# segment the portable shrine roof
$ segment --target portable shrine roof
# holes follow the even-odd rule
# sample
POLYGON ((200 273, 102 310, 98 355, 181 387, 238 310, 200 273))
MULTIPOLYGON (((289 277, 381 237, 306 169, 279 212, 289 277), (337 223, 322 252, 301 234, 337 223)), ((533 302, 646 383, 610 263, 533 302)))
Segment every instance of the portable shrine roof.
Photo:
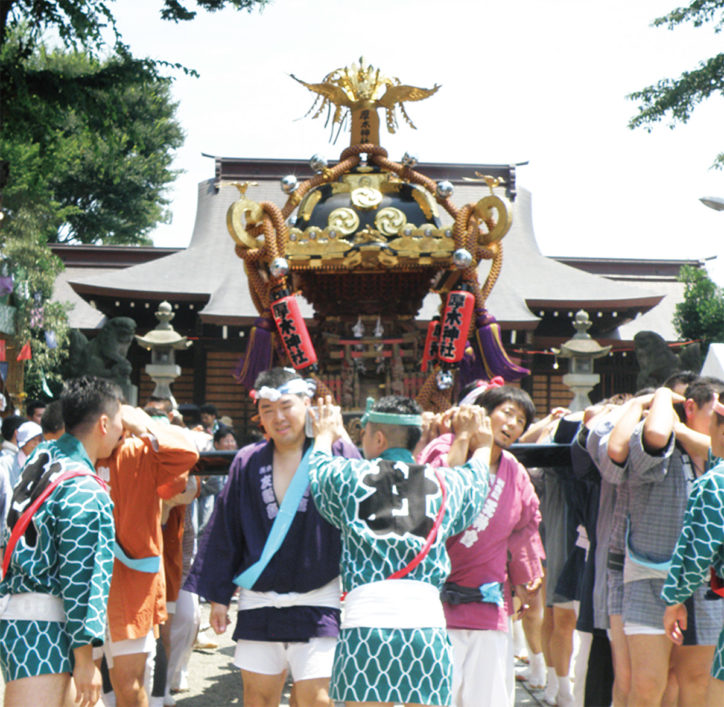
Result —
MULTIPOLYGON (((75 291, 85 298, 106 297, 200 302, 200 320, 211 324, 248 325, 258 316, 250 296, 242 260, 237 257, 226 226, 226 210, 239 197, 233 181, 250 181, 258 184, 248 188, 247 196, 256 201, 268 200, 282 205, 287 197, 279 189, 279 177, 294 173, 301 179, 312 175, 307 161, 215 158, 215 177, 199 183, 197 209, 192 238, 188 248, 171 252, 161 257, 125 268, 91 275, 69 274, 68 280, 75 291)), ((541 254, 533 231, 530 192, 516 186, 514 165, 442 164, 419 164, 416 169, 434 179, 449 179, 455 186, 454 202, 459 205, 476 202, 488 192, 486 184, 463 181, 479 173, 502 177, 506 183, 497 190, 513 199, 513 226, 502 242, 504 251, 503 269, 488 301, 488 309, 505 328, 535 329, 546 310, 596 310, 616 313, 619 318, 611 323, 612 329, 657 306, 666 293, 656 282, 649 288, 607 278, 569 266, 541 254)), ((429 294, 424 301, 417 319, 425 321, 438 312, 440 296, 429 294)), ((302 314, 308 318, 313 316, 312 307, 305 301, 301 301, 302 314)), ((480 282, 484 282, 490 264, 484 260, 480 266, 480 282)))

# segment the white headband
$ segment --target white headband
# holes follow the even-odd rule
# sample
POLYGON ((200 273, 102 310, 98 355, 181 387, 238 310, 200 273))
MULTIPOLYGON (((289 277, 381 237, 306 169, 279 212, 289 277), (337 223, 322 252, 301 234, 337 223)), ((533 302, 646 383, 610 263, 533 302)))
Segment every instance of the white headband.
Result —
POLYGON ((256 391, 256 398, 257 402, 262 399, 272 402, 278 401, 283 395, 292 394, 298 394, 310 396, 309 384, 303 378, 296 378, 285 383, 276 388, 265 386, 256 391))

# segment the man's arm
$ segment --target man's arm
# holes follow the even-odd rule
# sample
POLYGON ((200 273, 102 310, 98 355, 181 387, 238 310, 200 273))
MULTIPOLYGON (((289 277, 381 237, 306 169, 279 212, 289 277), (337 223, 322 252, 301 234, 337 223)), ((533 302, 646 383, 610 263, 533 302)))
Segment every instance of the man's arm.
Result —
POLYGON ((542 436, 548 434, 559 420, 570 413, 569 409, 561 407, 554 407, 547 416, 531 424, 525 432, 520 437, 518 442, 522 444, 532 444, 537 443, 542 436))
POLYGON ((332 455, 332 445, 337 439, 341 437, 341 429, 343 429, 343 424, 340 408, 332 404, 331 396, 326 396, 326 398, 319 398, 317 402, 316 410, 310 408, 307 413, 312 417, 314 436, 314 451, 332 455))
POLYGON ((649 413, 644 422, 642 438, 646 449, 650 454, 657 454, 662 452, 667 446, 674 431, 674 427, 677 417, 673 407, 674 395, 673 391, 667 388, 659 388, 655 392, 649 409, 649 413))
POLYGON ((66 616, 65 628, 71 649, 103 643, 105 635, 106 610, 113 564, 113 544, 115 537, 111 500, 94 479, 82 477, 63 482, 46 503, 52 503, 52 511, 56 519, 54 542, 58 558, 57 565, 58 578, 66 616))
POLYGON ((471 448, 478 426, 482 424, 483 418, 483 410, 479 407, 466 405, 455 409, 452 418, 452 428, 455 436, 447 455, 446 465, 451 467, 460 466, 465 463, 471 453, 471 448))
POLYGON ((630 399, 622 405, 615 424, 608 439, 607 452, 610 459, 621 467, 628 460, 630 439, 636 426, 640 421, 645 410, 650 406, 653 399, 653 394, 630 399))
POLYGON ((710 436, 696 431, 677 419, 674 426, 674 432, 676 440, 681 444, 688 455, 694 458, 707 458, 711 445, 711 440, 710 436))
POLYGON ((490 486, 489 467, 493 439, 489 418, 485 415, 485 411, 481 409, 483 418, 471 440, 471 447, 474 451, 472 457, 464 465, 442 470, 445 475, 445 480, 450 497, 457 497, 459 505, 450 528, 452 534, 457 534, 462 532, 473 523, 481 511, 490 486))
POLYGON ((159 495, 167 500, 185 489, 188 472, 197 461, 199 456, 193 441, 186 436, 182 428, 154 420, 142 409, 124 405, 122 409, 122 420, 124 428, 127 432, 146 441, 146 453, 150 454, 159 495))
POLYGON ((99 702, 102 686, 102 679, 100 671, 93 660, 92 653, 92 645, 87 645, 77 647, 73 650, 74 658, 73 680, 76 693, 75 703, 80 707, 93 707, 99 702))

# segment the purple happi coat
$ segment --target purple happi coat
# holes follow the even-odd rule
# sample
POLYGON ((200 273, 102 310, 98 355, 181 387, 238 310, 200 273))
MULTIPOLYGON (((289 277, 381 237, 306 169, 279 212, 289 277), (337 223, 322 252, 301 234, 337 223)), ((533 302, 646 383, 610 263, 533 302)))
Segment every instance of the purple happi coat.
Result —
MULTIPOLYGON (((489 582, 498 582, 503 585, 505 608, 491 603, 476 602, 456 605, 443 603, 448 628, 482 630, 507 630, 507 617, 512 611, 511 585, 523 584, 542 576, 542 561, 545 555, 538 529, 541 518, 538 499, 526 469, 508 452, 502 451, 497 472, 490 480, 490 487, 481 514, 469 528, 446 541, 452 567, 448 581, 467 587, 476 587, 489 582)), ((432 441, 420 455, 419 462, 441 466, 455 436, 447 433, 432 441)))
MULTIPOLYGON (((236 588, 232 579, 258 560, 279 508, 273 489, 272 478, 273 442, 262 441, 241 448, 233 460, 225 486, 217 498, 214 510, 184 589, 214 602, 228 605, 236 588)), ((307 488, 286 538, 253 587, 257 592, 302 593, 324 586, 338 575, 341 547, 339 531, 321 517, 307 488)), ((339 629, 339 610, 329 607, 298 606, 278 609, 266 607, 239 612, 233 640, 302 641, 319 636, 337 636, 339 629)), ((360 458, 359 451, 351 443, 339 441, 333 445, 333 454, 349 458, 360 458)), ((312 442, 307 439, 304 451, 312 442)))

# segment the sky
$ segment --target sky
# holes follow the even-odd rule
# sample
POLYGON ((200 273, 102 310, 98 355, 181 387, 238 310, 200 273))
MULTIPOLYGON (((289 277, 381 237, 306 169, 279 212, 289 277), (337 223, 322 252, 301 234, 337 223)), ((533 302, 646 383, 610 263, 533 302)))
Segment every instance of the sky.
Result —
POLYGON ((662 78, 677 75, 722 50, 723 37, 708 27, 652 28, 650 22, 684 0, 497 0, 273 0, 263 11, 200 13, 194 21, 176 24, 160 20, 160 0, 120 0, 114 4, 119 30, 136 55, 182 63, 200 73, 199 79, 176 74, 173 91, 186 140, 172 166, 183 171, 170 190, 172 221, 150 234, 156 246, 186 246, 192 234, 198 182, 214 177, 214 160, 204 156, 307 159, 317 153, 334 160, 349 142, 344 135, 333 146, 323 120, 303 119, 314 96, 288 76, 292 73, 309 82, 317 82, 330 71, 360 58, 409 85, 442 87, 433 98, 406 105, 417 130, 402 125, 394 136, 381 127, 381 141, 393 160, 410 151, 422 162, 529 163, 518 168, 518 183, 532 192, 534 230, 544 255, 628 258, 707 259, 712 278, 724 285, 724 214, 700 204, 699 196, 724 196, 724 171, 710 169, 717 153, 724 152, 724 100, 717 97, 700 105, 688 123, 672 129, 661 123, 651 133, 626 127, 637 106, 625 96, 662 78))

